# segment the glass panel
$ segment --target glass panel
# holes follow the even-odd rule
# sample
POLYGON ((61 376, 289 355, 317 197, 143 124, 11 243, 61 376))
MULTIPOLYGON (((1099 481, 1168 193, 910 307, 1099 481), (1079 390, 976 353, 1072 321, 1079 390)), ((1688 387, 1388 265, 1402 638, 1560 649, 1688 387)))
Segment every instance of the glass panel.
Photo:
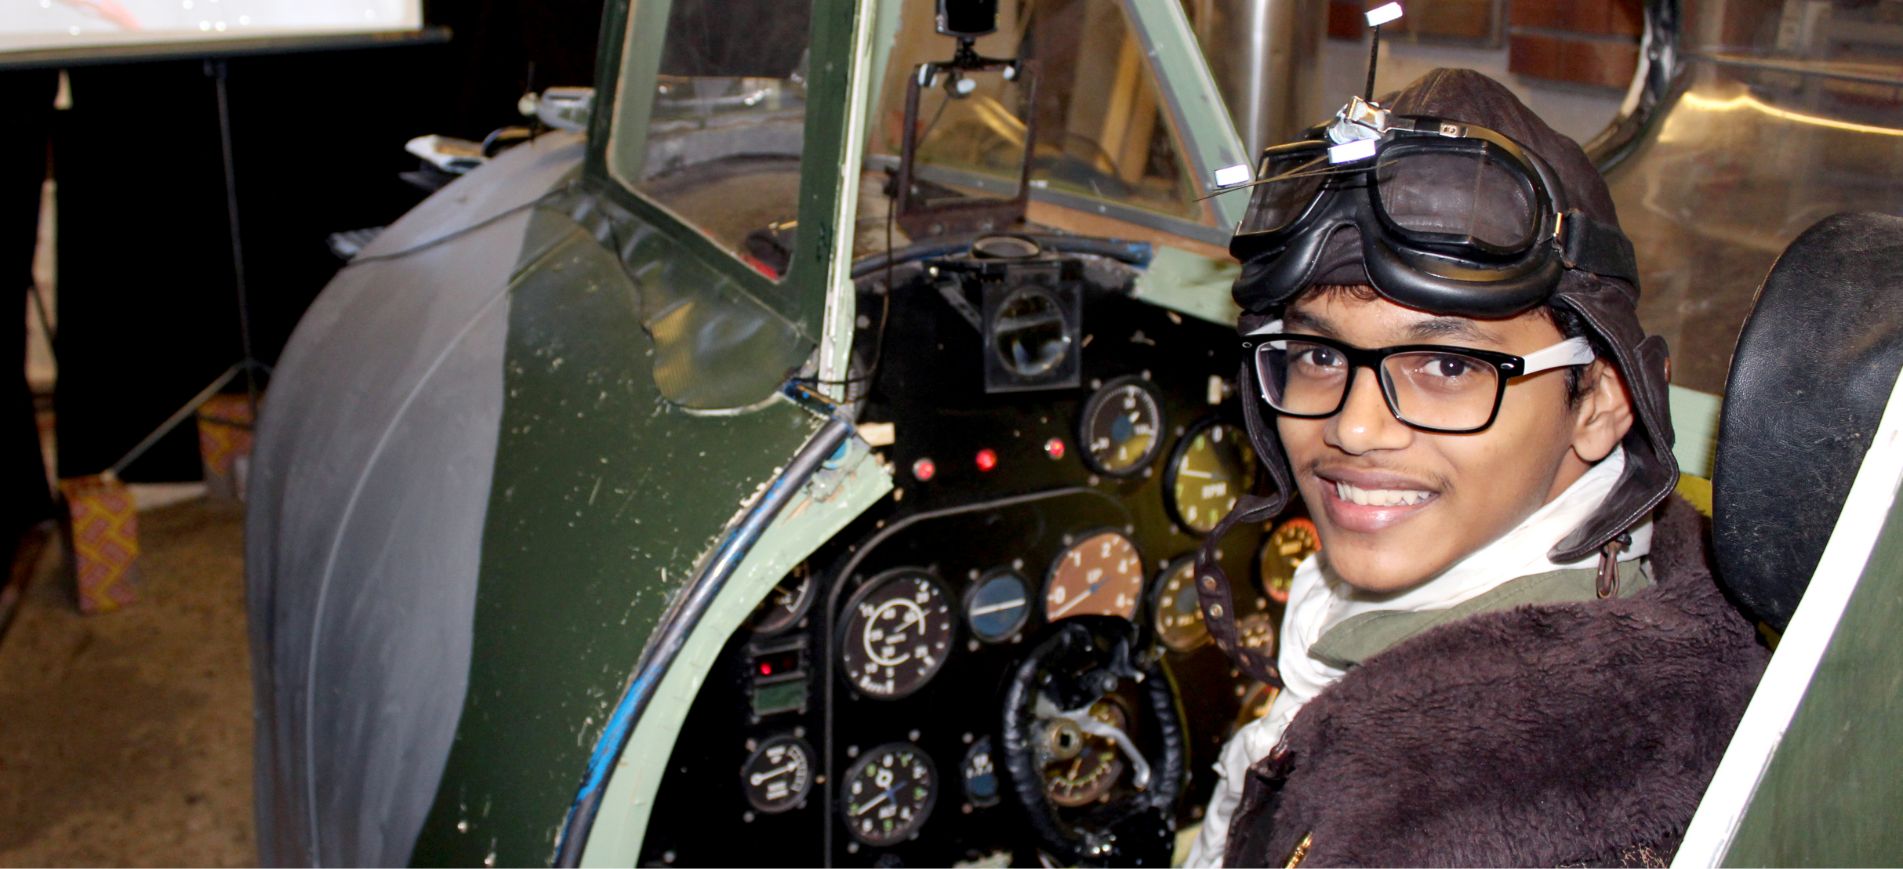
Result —
POLYGON ((1636 245, 1642 285, 1640 315, 1648 330, 1664 335, 1672 347, 1675 383, 1713 393, 1721 392, 1735 340, 1757 289, 1777 256, 1802 231, 1829 214, 1850 210, 1903 212, 1903 25, 1903 3, 1799 0, 1693 3, 1686 28, 1690 84, 1640 148, 1609 176, 1623 227, 1636 245))
MULTIPOLYGON (((1039 66, 1035 111, 1037 142, 1031 175, 1033 188, 1066 192, 1180 218, 1201 219, 1206 211, 1192 193, 1187 167, 1171 132, 1140 45, 1116 0, 1001 0, 998 32, 977 41, 978 53, 991 58, 1035 57, 1039 66)), ((996 76, 977 76, 972 94, 950 100, 941 86, 922 93, 918 124, 930 133, 920 138, 920 177, 947 186, 949 193, 981 194, 987 198, 1010 197, 1015 191, 1023 154, 1027 113, 1019 85, 996 76)), ((896 158, 901 151, 907 76, 922 62, 950 59, 956 43, 936 33, 932 16, 913 12, 903 16, 871 136, 870 153, 896 158)))
POLYGON ((631 13, 622 87, 639 91, 620 94, 610 162, 613 174, 772 277, 783 274, 799 199, 799 174, 804 128, 811 0, 639 0, 631 13), (640 37, 657 15, 659 6, 668 12, 657 68, 640 66, 654 63, 650 45, 640 37))

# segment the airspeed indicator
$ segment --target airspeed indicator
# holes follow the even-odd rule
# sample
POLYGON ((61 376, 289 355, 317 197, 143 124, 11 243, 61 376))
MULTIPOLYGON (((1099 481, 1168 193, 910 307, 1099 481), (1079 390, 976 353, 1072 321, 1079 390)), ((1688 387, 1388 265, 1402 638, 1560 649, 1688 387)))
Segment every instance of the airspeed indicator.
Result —
POLYGON ((848 601, 839 645, 842 674, 859 694, 876 699, 896 699, 914 693, 934 676, 950 653, 955 622, 947 594, 933 576, 913 568, 900 568, 873 578, 848 601))

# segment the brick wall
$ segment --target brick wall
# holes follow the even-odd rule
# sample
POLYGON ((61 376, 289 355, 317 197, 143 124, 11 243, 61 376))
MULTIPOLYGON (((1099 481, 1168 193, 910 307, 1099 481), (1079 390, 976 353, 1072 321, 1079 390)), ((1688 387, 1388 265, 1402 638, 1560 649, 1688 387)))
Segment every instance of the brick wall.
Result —
POLYGON ((1639 41, 1643 31, 1643 9, 1639 0, 1508 0, 1509 68, 1514 73, 1542 79, 1621 89, 1627 86, 1637 65, 1639 41))
MULTIPOLYGON (((1383 29, 1384 37, 1498 46, 1504 17, 1509 71, 1535 79, 1617 89, 1626 87, 1636 66, 1643 27, 1643 0, 1412 0, 1406 3, 1406 18, 1383 29)), ((1329 37, 1359 41, 1366 33, 1362 10, 1385 0, 1329 0, 1329 37)))

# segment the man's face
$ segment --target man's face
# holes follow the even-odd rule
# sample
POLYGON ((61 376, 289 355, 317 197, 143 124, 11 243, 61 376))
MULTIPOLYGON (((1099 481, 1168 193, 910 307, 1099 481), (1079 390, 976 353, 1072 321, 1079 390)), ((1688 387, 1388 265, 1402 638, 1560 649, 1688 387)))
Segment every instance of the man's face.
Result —
MULTIPOLYGON (((1322 554, 1332 571, 1355 588, 1380 593, 1409 590, 1510 530, 1577 479, 1590 466, 1574 448, 1579 439, 1581 410, 1569 406, 1564 368, 1509 380, 1496 420, 1487 430, 1463 434, 1420 432, 1395 418, 1384 402, 1375 371, 1358 368, 1342 411, 1325 419, 1278 418, 1277 427, 1299 490, 1320 533, 1322 554)), ((1560 331, 1538 310, 1500 321, 1437 316, 1381 299, 1360 299, 1350 292, 1323 292, 1302 297, 1283 315, 1286 331, 1330 337, 1365 349, 1410 344, 1443 344, 1525 355, 1564 340, 1560 331)))

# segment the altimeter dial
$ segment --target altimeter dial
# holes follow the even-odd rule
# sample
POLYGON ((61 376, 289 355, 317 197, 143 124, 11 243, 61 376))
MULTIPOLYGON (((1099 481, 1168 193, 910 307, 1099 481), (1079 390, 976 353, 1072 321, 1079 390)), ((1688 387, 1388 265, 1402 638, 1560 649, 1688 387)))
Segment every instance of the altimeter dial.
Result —
POLYGON ((901 568, 873 578, 849 601, 840 646, 842 672, 849 683, 862 695, 878 699, 897 699, 917 691, 937 673, 951 650, 955 620, 947 594, 935 578, 917 569, 901 568))

